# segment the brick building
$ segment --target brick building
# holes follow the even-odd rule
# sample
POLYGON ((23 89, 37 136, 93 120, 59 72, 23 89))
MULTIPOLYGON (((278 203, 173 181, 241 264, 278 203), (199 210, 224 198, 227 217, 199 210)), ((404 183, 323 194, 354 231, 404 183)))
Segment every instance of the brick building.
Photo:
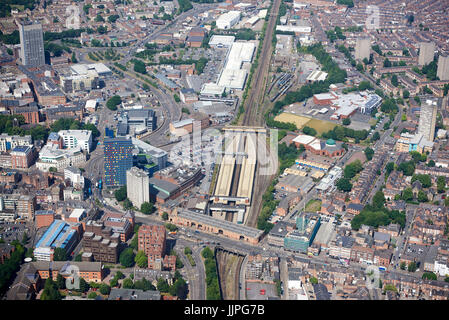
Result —
POLYGON ((114 233, 111 227, 106 227, 103 223, 90 220, 85 224, 85 231, 82 242, 83 246, 83 252, 86 253, 83 258, 93 259, 94 261, 98 261, 112 263, 117 263, 119 254, 120 236, 118 233, 114 233))

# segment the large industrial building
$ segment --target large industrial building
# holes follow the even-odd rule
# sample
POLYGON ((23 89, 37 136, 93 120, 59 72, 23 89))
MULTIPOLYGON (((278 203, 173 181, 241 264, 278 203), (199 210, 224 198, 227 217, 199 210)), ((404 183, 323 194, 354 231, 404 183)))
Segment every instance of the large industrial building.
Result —
POLYGON ((78 243, 79 231, 82 225, 78 224, 70 224, 61 220, 56 219, 53 222, 39 240, 36 245, 34 251, 34 257, 39 261, 53 261, 54 250, 57 248, 61 248, 65 250, 67 254, 70 254, 77 244, 78 243))
POLYGON ((250 63, 253 57, 255 49, 255 44, 250 42, 234 42, 230 48, 228 55, 226 59, 226 63, 221 73, 218 81, 218 85, 230 89, 236 89, 243 90, 248 73, 246 69, 241 69, 244 62, 250 63))
POLYGON ((335 110, 333 116, 332 114, 331 119, 343 119, 351 116, 358 111, 363 114, 371 114, 374 110, 380 106, 382 102, 382 98, 378 95, 367 91, 355 93, 352 92, 347 94, 328 93, 314 94, 313 99, 314 103, 318 105, 330 105, 331 109, 335 110))
POLYGON ((241 14, 240 11, 230 11, 221 15, 216 21, 216 27, 219 29, 230 29, 236 24, 239 22, 241 14))

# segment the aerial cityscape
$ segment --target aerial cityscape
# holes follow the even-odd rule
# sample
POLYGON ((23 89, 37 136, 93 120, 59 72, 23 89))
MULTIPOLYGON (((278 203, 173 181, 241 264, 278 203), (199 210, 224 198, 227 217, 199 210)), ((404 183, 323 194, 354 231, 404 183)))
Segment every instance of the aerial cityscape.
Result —
MULTIPOLYGON (((0 4, 0 300, 223 300, 228 301, 303 300, 449 300, 449 2, 445 0, 147 0, 2 0, 0 4)), ((264 313, 262 304, 250 310, 234 304, 227 309, 228 316, 264 313)), ((217 315, 222 309, 200 310, 192 304, 183 314, 217 315)))

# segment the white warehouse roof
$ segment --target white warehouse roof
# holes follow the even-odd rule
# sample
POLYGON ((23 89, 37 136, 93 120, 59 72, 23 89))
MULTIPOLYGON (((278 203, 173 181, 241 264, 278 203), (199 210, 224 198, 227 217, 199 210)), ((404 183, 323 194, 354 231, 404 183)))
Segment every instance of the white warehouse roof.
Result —
POLYGON ((203 85, 200 93, 203 95, 209 96, 220 95, 223 93, 225 88, 223 86, 215 84, 216 83, 205 83, 203 85))
POLYGON ((311 31, 311 27, 305 26, 293 26, 277 25, 275 30, 284 31, 299 33, 310 33, 311 31))
POLYGON ((210 40, 209 42, 209 46, 213 47, 214 46, 222 45, 226 47, 231 47, 235 40, 235 37, 233 36, 215 35, 213 35, 210 40))
POLYGON ((247 74, 247 72, 248 71, 239 69, 239 70, 228 69, 224 69, 220 77, 218 84, 220 86, 227 87, 225 88, 237 89, 242 90, 244 86, 247 74))

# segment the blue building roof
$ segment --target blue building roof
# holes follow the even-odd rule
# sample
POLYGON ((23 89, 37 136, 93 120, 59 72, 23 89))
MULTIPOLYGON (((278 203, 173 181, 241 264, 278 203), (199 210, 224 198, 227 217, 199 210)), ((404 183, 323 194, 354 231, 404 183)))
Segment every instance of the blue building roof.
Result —
POLYGON ((36 248, 41 247, 64 248, 66 248, 68 243, 70 243, 72 239, 76 234, 76 230, 71 229, 71 225, 59 219, 53 221, 53 222, 36 244, 36 248))
POLYGON ((56 132, 51 132, 48 137, 48 140, 59 140, 59 134, 56 132))
POLYGON ((17 146, 12 150, 15 152, 27 152, 29 148, 29 146, 17 146))

